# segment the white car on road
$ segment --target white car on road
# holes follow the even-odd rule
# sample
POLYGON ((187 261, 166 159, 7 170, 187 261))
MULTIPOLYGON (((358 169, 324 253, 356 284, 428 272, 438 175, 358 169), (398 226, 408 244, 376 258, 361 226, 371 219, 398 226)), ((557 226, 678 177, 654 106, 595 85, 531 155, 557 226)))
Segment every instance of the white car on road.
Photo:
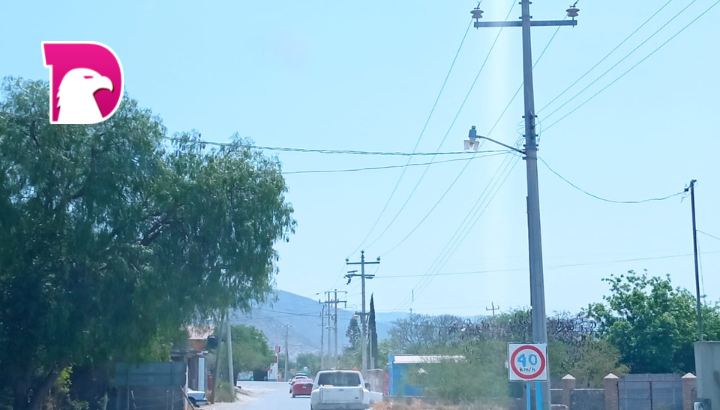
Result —
POLYGON ((371 398, 371 393, 369 390, 369 385, 365 384, 361 373, 357 371, 322 371, 317 374, 311 395, 311 410, 365 410, 370 408, 371 398))

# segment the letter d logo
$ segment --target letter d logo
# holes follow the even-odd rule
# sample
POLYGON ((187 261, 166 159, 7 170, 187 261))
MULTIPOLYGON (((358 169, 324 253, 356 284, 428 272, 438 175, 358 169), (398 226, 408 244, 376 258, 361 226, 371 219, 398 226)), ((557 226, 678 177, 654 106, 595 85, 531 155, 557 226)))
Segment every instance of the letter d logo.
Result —
POLYGON ((109 47, 97 42, 42 42, 42 48, 44 65, 50 68, 50 90, 49 115, 51 124, 92 124, 101 122, 112 116, 119 106, 122 97, 124 81, 122 66, 117 56, 109 47))

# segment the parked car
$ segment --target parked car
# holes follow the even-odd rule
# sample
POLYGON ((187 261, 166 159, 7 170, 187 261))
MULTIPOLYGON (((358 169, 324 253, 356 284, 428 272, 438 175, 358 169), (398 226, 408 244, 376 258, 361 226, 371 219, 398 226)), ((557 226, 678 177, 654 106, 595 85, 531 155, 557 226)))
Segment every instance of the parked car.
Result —
POLYGON ((292 394, 293 390, 292 391, 293 385, 297 382, 295 381, 308 379, 310 378, 304 375, 298 375, 294 377, 289 383, 290 384, 289 393, 292 394))
POLYGON ((311 410, 332 410, 340 408, 350 410, 366 410, 370 408, 370 399, 369 384, 365 383, 361 373, 357 371, 322 371, 317 374, 311 395, 311 410))
POLYGON ((206 399, 205 392, 201 391, 197 391, 188 389, 187 394, 189 400, 194 407, 198 407, 202 405, 207 405, 208 403, 206 399))
POLYGON ((292 384, 291 391, 292 398, 295 398, 297 396, 311 396, 312 390, 314 383, 312 379, 306 377, 304 378, 299 378, 292 384))

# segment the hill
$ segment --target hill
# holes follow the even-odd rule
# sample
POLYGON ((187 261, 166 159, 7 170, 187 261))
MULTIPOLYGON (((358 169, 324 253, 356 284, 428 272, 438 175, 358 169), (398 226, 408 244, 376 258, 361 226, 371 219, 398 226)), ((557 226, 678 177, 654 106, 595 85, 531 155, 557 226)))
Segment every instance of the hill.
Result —
MULTIPOLYGON (((322 305, 315 300, 288 292, 280 290, 276 292, 277 300, 273 302, 257 306, 247 313, 235 312, 231 313, 231 324, 242 324, 255 326, 265 334, 271 346, 281 345, 284 352, 286 331, 287 331, 290 357, 295 357, 301 353, 320 353, 320 341, 321 315, 322 305), (292 326, 286 330, 286 325, 292 326)), ((406 313, 392 313, 376 312, 378 339, 382 340, 389 337, 389 332, 393 320, 406 316, 406 313)), ((355 312, 338 308, 338 332, 339 352, 343 351, 341 347, 349 344, 344 332, 355 312)), ((325 349, 327 353, 328 333, 325 329, 324 339, 325 349)))

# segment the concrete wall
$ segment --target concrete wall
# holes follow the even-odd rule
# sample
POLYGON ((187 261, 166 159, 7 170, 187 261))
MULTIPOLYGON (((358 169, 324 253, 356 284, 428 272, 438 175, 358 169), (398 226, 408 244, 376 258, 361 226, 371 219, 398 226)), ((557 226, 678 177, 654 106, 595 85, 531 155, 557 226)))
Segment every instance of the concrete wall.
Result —
POLYGON ((697 383, 697 395, 698 399, 710 399, 711 409, 720 409, 720 342, 697 342, 695 345, 695 355, 697 383))
POLYGON ((570 402, 569 409, 582 410, 605 410, 605 389, 575 389, 570 394, 570 402))

